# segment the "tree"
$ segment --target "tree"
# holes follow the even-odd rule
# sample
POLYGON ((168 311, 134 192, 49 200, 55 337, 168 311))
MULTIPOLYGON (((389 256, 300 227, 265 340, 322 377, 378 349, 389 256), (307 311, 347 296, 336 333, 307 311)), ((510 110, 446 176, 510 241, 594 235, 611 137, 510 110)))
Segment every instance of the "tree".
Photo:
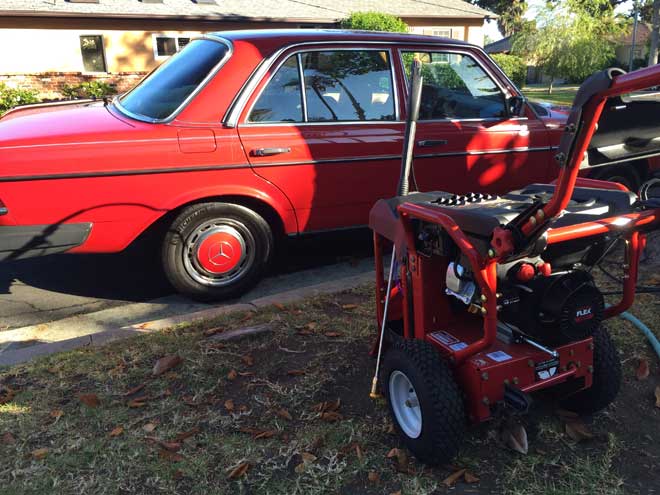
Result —
POLYGON ((526 0, 470 0, 471 3, 490 11, 498 15, 498 27, 501 33, 505 36, 509 36, 521 30, 524 26, 526 22, 524 18, 528 6, 526 0))
POLYGON ((549 90, 551 92, 555 80, 560 77, 576 81, 581 81, 592 73, 606 67, 614 56, 615 40, 624 28, 623 21, 614 15, 613 8, 609 0, 567 0, 560 2, 550 2, 538 10, 536 28, 530 25, 514 37, 512 48, 513 52, 535 62, 551 79, 549 90))
POLYGON ((397 32, 408 32, 408 25, 401 19, 392 15, 376 12, 352 12, 349 17, 341 21, 341 27, 345 29, 374 31, 397 32))
POLYGON ((648 60, 648 66, 654 65, 658 63, 658 49, 660 33, 660 0, 654 0, 652 6, 652 28, 651 32, 649 53, 648 60))

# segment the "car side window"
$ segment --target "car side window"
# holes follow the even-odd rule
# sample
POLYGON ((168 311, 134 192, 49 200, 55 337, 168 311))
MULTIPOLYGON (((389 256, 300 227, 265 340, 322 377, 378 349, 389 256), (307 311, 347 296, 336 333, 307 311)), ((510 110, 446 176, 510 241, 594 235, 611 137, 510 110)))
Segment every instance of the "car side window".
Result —
POLYGON ((294 54, 284 62, 270 80, 258 98, 249 115, 248 122, 303 122, 302 94, 298 66, 297 58, 294 54))
POLYGON ((307 108, 307 121, 312 122, 343 121, 382 121, 395 119, 395 110, 393 86, 389 55, 388 51, 366 50, 338 50, 334 51, 315 51, 302 54, 301 59, 304 77, 307 108))
POLYGON ((420 120, 453 119, 506 118, 506 96, 479 64, 470 55, 446 52, 403 52, 403 58, 406 74, 409 75, 412 61, 416 58, 422 62, 423 85, 420 112, 420 120))

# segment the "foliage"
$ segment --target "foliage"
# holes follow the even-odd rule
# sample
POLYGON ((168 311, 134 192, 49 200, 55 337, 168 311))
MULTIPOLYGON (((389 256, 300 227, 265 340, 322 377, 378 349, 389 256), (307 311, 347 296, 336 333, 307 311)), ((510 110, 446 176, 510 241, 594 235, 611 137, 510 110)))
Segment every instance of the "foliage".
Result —
POLYGON ((101 98, 105 96, 111 95, 116 93, 115 88, 111 85, 102 81, 88 81, 77 85, 66 85, 62 90, 62 92, 67 99, 90 98, 101 98))
POLYGON ((513 82, 519 87, 523 86, 525 84, 527 73, 527 65, 522 57, 514 55, 505 54, 494 54, 492 57, 498 65, 513 82))
POLYGON ((29 104, 39 102, 38 97, 36 92, 30 90, 9 88, 4 83, 0 83, 0 115, 4 113, 15 106, 29 104))
POLYGON ((574 81, 581 81, 595 71, 605 68, 614 54, 616 37, 622 33, 626 26, 624 22, 615 15, 608 0, 592 0, 588 3, 584 0, 569 0, 561 3, 548 3, 538 11, 536 28, 531 26, 514 36, 512 52, 536 63, 553 81, 558 78, 565 78, 574 81))
POLYGON ((499 30, 504 36, 508 36, 520 31, 529 22, 523 19, 528 7, 526 0, 470 0, 470 2, 484 9, 491 11, 499 16, 497 21, 499 30))
POLYGON ((373 31, 396 32, 408 32, 408 25, 398 17, 383 13, 370 11, 368 12, 352 12, 349 17, 341 21, 341 27, 344 29, 373 31))

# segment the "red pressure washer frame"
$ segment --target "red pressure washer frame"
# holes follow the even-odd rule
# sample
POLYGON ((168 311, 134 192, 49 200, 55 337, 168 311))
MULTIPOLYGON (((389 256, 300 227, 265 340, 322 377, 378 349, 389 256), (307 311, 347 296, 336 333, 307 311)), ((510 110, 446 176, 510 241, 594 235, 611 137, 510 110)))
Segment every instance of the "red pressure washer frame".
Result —
MULTIPOLYGON (((591 338, 559 347, 559 371, 552 377, 539 381, 534 372, 534 365, 549 356, 528 344, 504 344, 497 339, 497 264, 520 251, 514 242, 512 231, 503 226, 494 229, 489 256, 483 257, 453 219, 451 208, 429 207, 404 202, 397 208, 404 231, 394 241, 397 247, 400 286, 391 290, 388 320, 403 319, 403 337, 427 340, 454 365, 456 377, 466 392, 468 414, 473 421, 482 421, 491 417, 490 405, 503 400, 505 384, 513 384, 523 392, 532 392, 577 378, 585 379, 580 388, 591 387, 593 366, 593 342, 591 338), (417 252, 412 223, 415 219, 437 224, 451 237, 469 262, 482 296, 481 315, 454 315, 444 297, 445 279, 437 275, 446 273, 448 261, 445 257, 420 257, 417 252), (458 348, 438 340, 431 328, 448 328, 466 346, 458 348), (507 352, 513 358, 505 362, 494 362, 485 358, 491 350, 507 352)), ((605 311, 605 320, 628 310, 634 301, 639 261, 646 242, 645 230, 659 223, 660 209, 647 210, 549 230, 550 224, 567 206, 576 186, 609 189, 627 190, 624 186, 614 183, 578 177, 580 166, 608 98, 660 84, 660 65, 649 68, 614 77, 608 89, 593 94, 582 111, 577 110, 580 121, 580 131, 572 145, 572 151, 565 165, 561 168, 554 193, 550 201, 531 212, 520 230, 526 242, 538 237, 540 231, 547 231, 547 245, 613 232, 625 232, 626 250, 624 269, 623 295, 620 301, 605 311)), ((374 236, 378 324, 382 324, 387 283, 383 269, 383 252, 387 239, 375 231, 374 236)))

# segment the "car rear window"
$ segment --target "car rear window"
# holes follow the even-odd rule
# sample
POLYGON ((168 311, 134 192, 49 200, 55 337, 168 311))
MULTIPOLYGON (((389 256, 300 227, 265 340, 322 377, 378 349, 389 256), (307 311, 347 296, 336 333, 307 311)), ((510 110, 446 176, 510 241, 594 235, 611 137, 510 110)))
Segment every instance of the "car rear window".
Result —
POLYGON ((206 39, 200 39, 191 41, 181 52, 173 56, 144 79, 131 91, 119 99, 120 107, 136 116, 156 120, 166 119, 176 111, 223 59, 228 53, 228 46, 218 41, 206 39))

